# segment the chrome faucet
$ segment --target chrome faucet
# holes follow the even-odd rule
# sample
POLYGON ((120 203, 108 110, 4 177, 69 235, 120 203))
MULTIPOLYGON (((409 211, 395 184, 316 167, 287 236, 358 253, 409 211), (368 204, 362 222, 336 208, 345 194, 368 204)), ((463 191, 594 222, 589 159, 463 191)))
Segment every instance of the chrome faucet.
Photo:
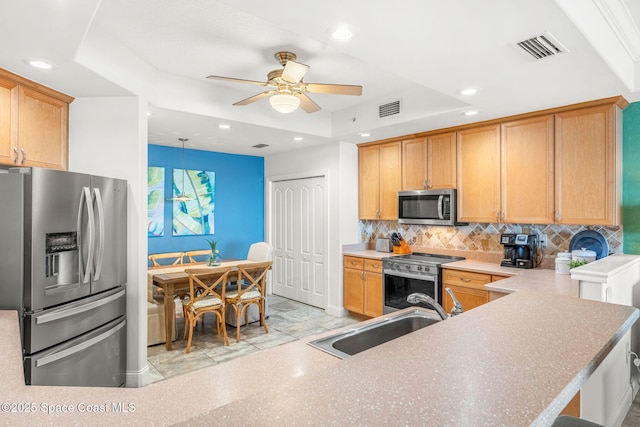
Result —
POLYGON ((423 302, 431 306, 438 314, 444 321, 451 316, 454 316, 462 313, 463 311, 462 306, 455 296, 450 288, 445 288, 452 298, 454 305, 450 315, 447 314, 441 305, 436 302, 433 298, 425 294, 421 293, 414 293, 410 294, 407 298, 407 302, 414 304, 421 302, 423 302))

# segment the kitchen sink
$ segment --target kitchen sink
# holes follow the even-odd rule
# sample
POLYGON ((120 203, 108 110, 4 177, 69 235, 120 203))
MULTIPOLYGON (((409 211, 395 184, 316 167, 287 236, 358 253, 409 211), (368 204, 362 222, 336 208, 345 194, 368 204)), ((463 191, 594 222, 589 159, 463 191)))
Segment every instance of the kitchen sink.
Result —
POLYGON ((443 320, 437 314, 421 310, 412 310, 358 327, 340 332, 330 336, 311 341, 307 344, 343 359, 405 335, 443 320))

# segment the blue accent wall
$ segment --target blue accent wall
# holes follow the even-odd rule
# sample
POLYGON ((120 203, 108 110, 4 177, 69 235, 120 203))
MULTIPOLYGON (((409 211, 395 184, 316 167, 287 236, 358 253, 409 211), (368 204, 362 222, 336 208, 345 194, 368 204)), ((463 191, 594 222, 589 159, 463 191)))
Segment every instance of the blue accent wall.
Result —
MULTIPOLYGON (((215 219, 213 235, 195 236, 172 236, 172 201, 165 200, 164 215, 164 237, 148 237, 148 254, 177 251, 184 252, 191 250, 210 249, 206 239, 218 241, 218 248, 223 259, 228 258, 245 259, 252 242, 264 241, 264 161, 263 157, 237 155, 186 149, 184 159, 185 169, 215 171, 215 219)), ((155 145, 148 145, 148 166, 165 167, 165 199, 172 197, 171 177, 173 169, 182 169, 182 149, 155 145)))
POLYGON ((636 102, 629 105, 623 112, 623 156, 622 203, 623 241, 623 252, 629 254, 640 254, 640 103, 636 102))

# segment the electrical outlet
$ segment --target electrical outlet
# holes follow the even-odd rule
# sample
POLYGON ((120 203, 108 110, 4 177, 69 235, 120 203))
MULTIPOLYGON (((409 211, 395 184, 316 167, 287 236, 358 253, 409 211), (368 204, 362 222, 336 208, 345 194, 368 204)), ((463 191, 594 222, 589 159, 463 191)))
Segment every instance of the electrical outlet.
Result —
POLYGON ((539 234, 538 237, 538 243, 540 247, 547 247, 547 236, 544 234, 539 234))

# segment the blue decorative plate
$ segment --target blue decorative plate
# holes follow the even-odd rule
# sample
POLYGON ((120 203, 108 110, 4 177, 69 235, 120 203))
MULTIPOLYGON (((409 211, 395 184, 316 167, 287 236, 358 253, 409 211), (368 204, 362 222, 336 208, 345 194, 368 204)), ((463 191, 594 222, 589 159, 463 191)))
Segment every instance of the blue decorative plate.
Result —
POLYGON ((572 237, 569 247, 569 251, 584 249, 594 251, 596 254, 596 259, 600 259, 609 255, 609 247, 608 243, 602 234, 596 231, 588 230, 580 231, 572 237))

